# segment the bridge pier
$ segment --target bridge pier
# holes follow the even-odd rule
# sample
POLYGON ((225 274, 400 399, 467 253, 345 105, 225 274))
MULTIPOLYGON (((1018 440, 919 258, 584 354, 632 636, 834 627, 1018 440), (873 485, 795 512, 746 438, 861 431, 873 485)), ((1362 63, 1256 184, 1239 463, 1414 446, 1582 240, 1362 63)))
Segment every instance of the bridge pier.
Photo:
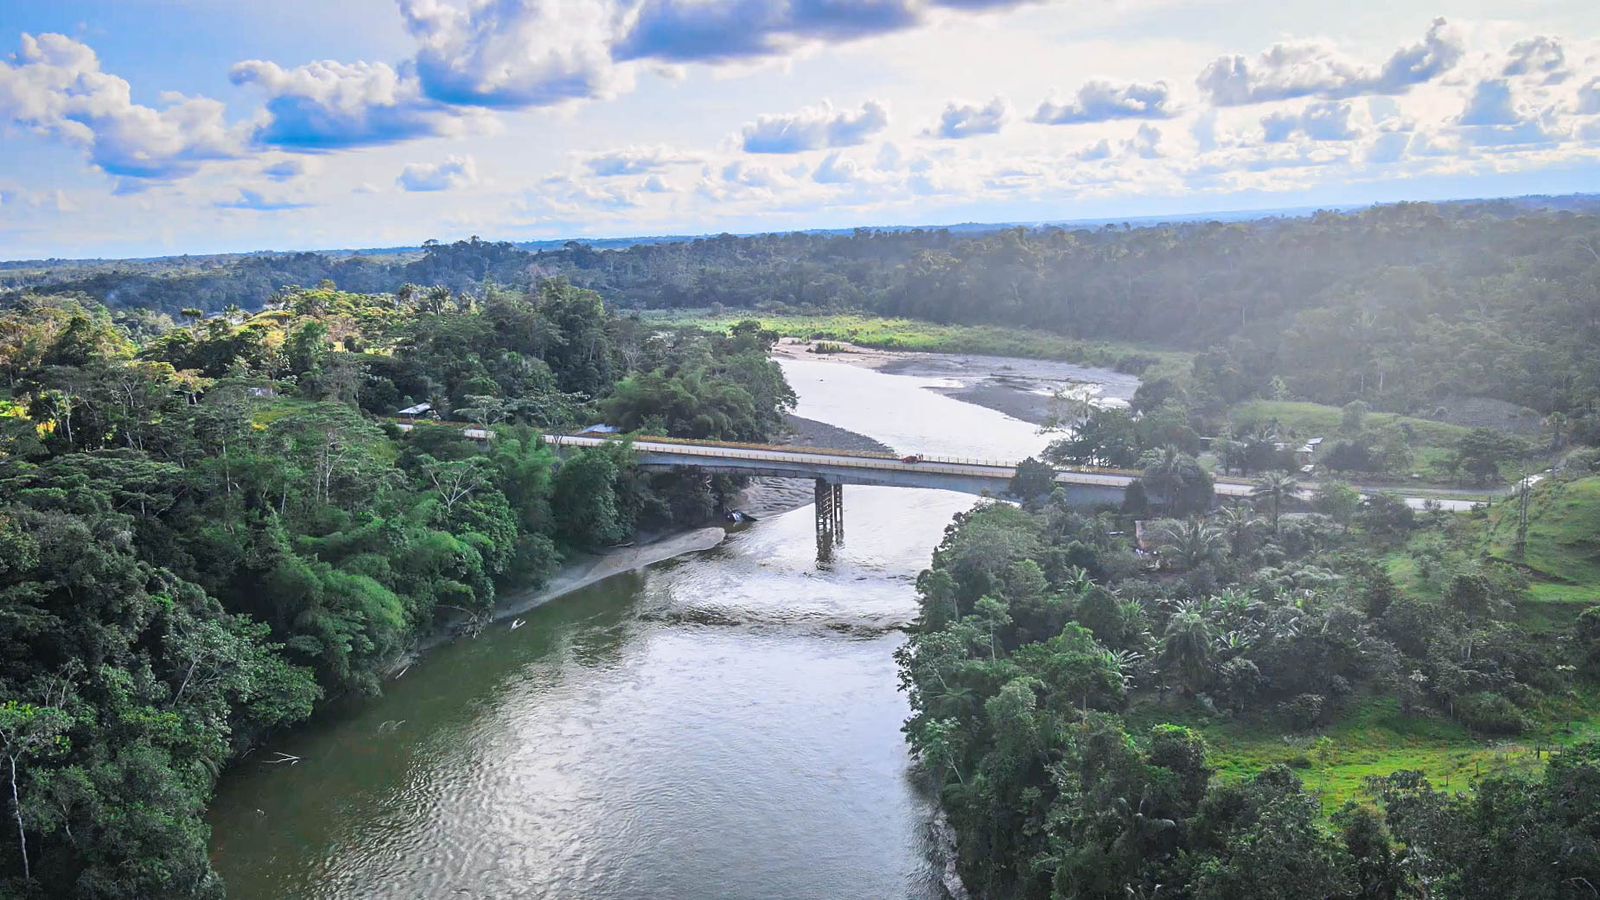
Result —
POLYGON ((831 483, 822 478, 817 478, 814 487, 814 505, 816 530, 817 553, 819 561, 826 561, 832 558, 833 547, 843 545, 843 506, 842 485, 831 483))

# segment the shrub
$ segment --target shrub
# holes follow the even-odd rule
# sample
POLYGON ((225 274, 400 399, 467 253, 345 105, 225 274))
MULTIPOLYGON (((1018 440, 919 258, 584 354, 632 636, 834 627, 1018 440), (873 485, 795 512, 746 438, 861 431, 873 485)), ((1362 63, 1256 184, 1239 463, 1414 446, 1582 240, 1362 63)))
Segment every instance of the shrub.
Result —
POLYGON ((1473 730, 1494 734, 1520 734, 1527 726, 1526 719, 1512 702, 1500 694, 1488 691, 1483 691, 1464 696, 1456 701, 1454 709, 1457 719, 1473 730))
POLYGON ((1325 703, 1324 698, 1321 694, 1303 693, 1279 705, 1279 710, 1294 731, 1306 731, 1314 727, 1321 718, 1325 703))
POLYGON ((1256 694, 1262 684, 1262 676, 1256 663, 1247 658, 1239 657, 1225 663, 1220 667, 1218 676, 1219 684, 1218 691, 1230 706, 1235 709, 1242 709, 1256 694))
POLYGON ((1600 672, 1600 605, 1591 606, 1578 616, 1573 626, 1574 636, 1574 645, 1579 655, 1579 661, 1589 672, 1600 672))

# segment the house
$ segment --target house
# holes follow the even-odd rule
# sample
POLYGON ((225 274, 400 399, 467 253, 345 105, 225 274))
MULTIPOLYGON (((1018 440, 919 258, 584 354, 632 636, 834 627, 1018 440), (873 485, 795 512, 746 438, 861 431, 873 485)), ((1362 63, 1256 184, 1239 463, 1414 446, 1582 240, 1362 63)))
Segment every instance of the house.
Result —
POLYGON ((1322 437, 1316 437, 1308 440, 1295 451, 1296 462, 1303 467, 1311 465, 1324 440, 1322 437))
POLYGON ((433 410, 431 404, 425 402, 400 410, 395 414, 399 417, 413 419, 429 417, 433 410))

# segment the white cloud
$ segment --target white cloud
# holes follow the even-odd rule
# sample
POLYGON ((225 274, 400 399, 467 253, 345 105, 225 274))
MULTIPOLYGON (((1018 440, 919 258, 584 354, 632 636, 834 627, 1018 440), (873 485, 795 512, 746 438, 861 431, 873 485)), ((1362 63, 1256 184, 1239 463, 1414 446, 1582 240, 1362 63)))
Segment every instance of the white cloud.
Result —
POLYGON ((399 7, 408 30, 419 45, 414 65, 423 91, 431 99, 450 104, 515 108, 539 106, 610 95, 632 84, 630 74, 612 63, 609 44, 613 38, 615 11, 610 3, 591 0, 472 0, 463 7, 436 0, 399 0, 399 7))
POLYGON ((1466 140, 1473 145, 1483 147, 1500 147, 1550 143, 1554 138, 1538 110, 1519 106, 1515 101, 1510 84, 1506 79, 1489 79, 1478 83, 1467 100, 1461 114, 1455 121, 1466 140))
POLYGON ((1117 119, 1146 119, 1169 118, 1177 112, 1168 86, 1163 80, 1148 84, 1136 83, 1116 83, 1105 80, 1092 80, 1081 86, 1073 100, 1063 103, 1047 101, 1041 104, 1031 119, 1040 124, 1069 124, 1102 122, 1117 119))
POLYGON ((1270 143, 1285 142, 1299 134, 1313 141, 1346 141, 1356 139, 1361 132, 1351 122, 1352 104, 1348 102, 1314 102, 1298 112, 1275 112, 1261 119, 1266 141, 1270 143))
POLYGON ((477 183, 478 179, 475 162, 471 156, 451 155, 442 163, 412 163, 407 165, 397 179, 397 184, 408 192, 427 192, 457 189, 477 183))
POLYGON ((884 104, 869 99, 857 110, 837 110, 827 101, 792 114, 764 115, 742 128, 741 137, 743 149, 750 153, 785 154, 819 149, 845 147, 861 144, 888 126, 888 114, 884 104))
POLYGON ((782 54, 810 42, 839 43, 909 30, 925 24, 939 11, 984 12, 1027 5, 1038 0, 639 0, 621 18, 625 25, 612 51, 616 59, 653 59, 677 62, 717 62, 782 54))
POLYGON ((1503 79, 1493 79, 1481 82, 1475 88, 1458 120, 1459 124, 1473 126, 1512 125, 1520 121, 1522 117, 1514 107, 1509 83, 1503 79))
POLYGON ((657 171, 674 165, 687 164, 698 161, 694 155, 663 146, 662 145, 629 147, 591 155, 584 160, 584 165, 594 175, 602 177, 637 175, 657 171))
POLYGON ((960 139, 998 133, 1010 117, 1010 106, 1003 97, 996 97, 986 104, 980 105, 959 101, 950 101, 946 106, 938 123, 926 133, 931 136, 948 139, 960 139))
POLYGON ((92 163, 103 171, 125 179, 165 179, 190 174, 204 161, 236 158, 244 153, 241 129, 227 124, 224 105, 217 101, 178 94, 163 95, 163 109, 133 103, 130 84, 124 79, 102 71, 96 53, 87 45, 60 34, 21 35, 22 48, 12 64, 0 60, 0 117, 85 148, 92 163))
POLYGON ((1565 54, 1561 40, 1541 35, 1516 42, 1509 51, 1509 59, 1501 74, 1508 77, 1525 76, 1542 77, 1546 83, 1557 83, 1567 75, 1565 54))
POLYGON ((724 166, 721 173, 723 182, 748 187, 769 189, 783 186, 793 181, 778 170, 766 165, 752 164, 741 161, 733 161, 724 166))
POLYGON ((1600 76, 1596 76, 1580 88, 1577 95, 1576 109, 1579 114, 1600 114, 1600 76))
POLYGON ((1201 91, 1217 106, 1242 105, 1311 96, 1336 99, 1372 94, 1400 94, 1414 86, 1434 79, 1456 65, 1463 53, 1463 39, 1441 18, 1433 21, 1422 41, 1397 49, 1383 65, 1374 68, 1345 56, 1334 45, 1320 41, 1300 41, 1277 43, 1252 61, 1241 55, 1222 57, 1209 64, 1196 81, 1201 91))
POLYGON ((267 164, 261 170, 261 174, 271 180, 279 182, 291 181, 308 173, 312 167, 305 157, 289 156, 267 164))
POLYGON ((1162 134, 1158 128, 1148 124, 1142 124, 1131 138, 1116 140, 1102 138, 1071 153, 1071 159, 1083 162, 1097 162, 1120 159, 1157 159, 1164 155, 1161 150, 1162 134))
POLYGON ((826 156, 811 174, 812 180, 821 184, 847 184, 856 182, 861 180, 866 170, 852 158, 846 157, 836 151, 826 156))
POLYGON ((310 204, 279 197, 267 197, 257 190, 242 188, 237 192, 237 196, 233 199, 216 202, 214 206, 220 209, 227 209, 260 212, 274 212, 305 208, 310 204))
POLYGON ((315 150, 391 143, 424 136, 460 133, 469 115, 426 98, 415 75, 404 74, 383 63, 318 61, 287 70, 271 61, 249 60, 234 65, 229 74, 235 84, 259 86, 267 96, 267 115, 253 137, 262 144, 308 150, 315 150))

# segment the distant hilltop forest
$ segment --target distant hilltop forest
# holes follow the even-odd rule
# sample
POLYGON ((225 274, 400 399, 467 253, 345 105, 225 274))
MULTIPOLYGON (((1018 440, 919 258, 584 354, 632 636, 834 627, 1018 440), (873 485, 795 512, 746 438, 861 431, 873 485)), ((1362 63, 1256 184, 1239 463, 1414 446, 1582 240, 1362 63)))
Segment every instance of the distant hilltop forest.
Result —
POLYGON ((262 307, 287 288, 325 284, 363 294, 478 293, 489 283, 522 290, 552 278, 597 291, 614 309, 722 309, 766 312, 858 312, 960 324, 991 324, 1051 332, 1086 340, 1135 343, 1197 352, 1195 375, 1222 403, 1282 393, 1333 404, 1359 399, 1379 408, 1426 413, 1451 396, 1485 397, 1592 421, 1600 391, 1600 288, 1600 198, 1590 196, 1445 203, 1406 203, 1300 217, 1089 228, 1016 227, 986 232, 921 229, 710 237, 605 248, 574 241, 557 248, 532 250, 477 238, 381 255, 314 252, 12 268, 0 273, 0 291, 85 295, 124 315, 174 317, 262 307))

